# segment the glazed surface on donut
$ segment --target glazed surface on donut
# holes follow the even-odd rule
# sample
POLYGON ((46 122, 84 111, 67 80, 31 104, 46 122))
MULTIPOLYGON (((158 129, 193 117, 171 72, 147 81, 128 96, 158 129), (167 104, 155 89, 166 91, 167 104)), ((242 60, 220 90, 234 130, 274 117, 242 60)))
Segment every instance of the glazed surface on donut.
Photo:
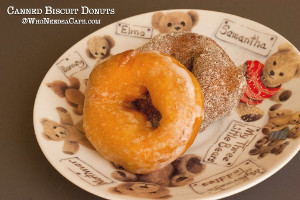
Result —
POLYGON ((193 142, 197 134, 201 124, 203 109, 203 99, 200 87, 195 77, 181 64, 173 58, 153 51, 147 51, 143 52, 131 50, 114 56, 94 69, 91 73, 87 87, 84 108, 84 130, 88 139, 101 154, 107 159, 115 163, 120 165, 132 173, 148 173, 161 168, 167 165, 184 153, 193 142), (143 97, 149 91, 153 106, 161 113, 161 119, 158 127, 154 128, 143 113, 131 107, 131 102, 143 97))
POLYGON ((201 87, 204 98, 204 118, 201 127, 202 132, 208 125, 222 117, 228 115, 238 103, 245 89, 246 83, 242 70, 236 66, 223 49, 213 40, 205 36, 194 33, 186 32, 178 32, 174 33, 157 35, 149 42, 142 46, 139 50, 156 50, 165 54, 172 56, 184 65, 188 69, 190 70, 197 79, 201 87))

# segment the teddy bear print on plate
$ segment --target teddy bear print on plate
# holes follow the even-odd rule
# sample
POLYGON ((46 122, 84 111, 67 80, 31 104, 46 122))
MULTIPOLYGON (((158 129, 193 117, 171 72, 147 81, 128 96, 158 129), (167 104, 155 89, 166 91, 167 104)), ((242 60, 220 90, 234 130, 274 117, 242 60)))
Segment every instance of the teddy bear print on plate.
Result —
POLYGON ((199 10, 165 10, 139 15, 122 20, 100 29, 84 38, 64 53, 51 67, 42 82, 37 95, 34 108, 34 124, 36 136, 43 152, 49 161, 62 175, 81 188, 98 196, 110 199, 138 199, 142 198, 187 199, 219 199, 239 192, 259 183, 280 169, 299 151, 300 143, 300 93, 298 85, 300 84, 300 55, 298 50, 284 38, 274 31, 258 23, 239 17, 223 13, 199 10), (199 133, 195 141, 186 153, 169 165, 162 169, 146 175, 132 174, 121 167, 107 161, 96 152, 86 139, 82 126, 82 112, 86 84, 91 71, 96 64, 103 62, 111 56, 122 52, 126 50, 139 48, 158 34, 171 33, 178 31, 189 31, 209 37, 216 41, 226 52, 236 65, 244 69, 247 84, 247 88, 236 108, 227 116, 220 119, 212 124, 204 131, 199 133))

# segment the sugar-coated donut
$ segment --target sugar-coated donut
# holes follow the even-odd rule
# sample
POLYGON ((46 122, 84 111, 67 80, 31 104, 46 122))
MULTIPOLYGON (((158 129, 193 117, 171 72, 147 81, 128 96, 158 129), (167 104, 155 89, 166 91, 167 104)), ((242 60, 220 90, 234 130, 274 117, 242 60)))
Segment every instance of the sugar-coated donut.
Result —
POLYGON ((220 118, 229 114, 238 103, 245 90, 246 84, 242 69, 237 67, 222 48, 213 40, 205 36, 189 32, 176 32, 168 34, 161 34, 156 36, 150 41, 138 49, 141 50, 156 50, 162 53, 172 56, 180 62, 195 75, 201 87, 204 98, 204 116, 200 131, 202 131, 210 124, 220 118))
POLYGON ((105 62, 94 68, 90 76, 86 90, 84 107, 83 126, 87 137, 94 147, 99 152, 108 160, 123 167, 127 170, 133 173, 140 174, 149 173, 159 169, 169 164, 183 154, 193 142, 200 128, 203 114, 203 98, 200 86, 196 79, 183 65, 173 58, 155 51, 140 51, 130 50, 114 56, 113 56, 105 62), (145 115, 132 107, 131 102, 143 97, 148 91, 154 107, 159 111, 162 116, 158 127, 154 128, 145 115))

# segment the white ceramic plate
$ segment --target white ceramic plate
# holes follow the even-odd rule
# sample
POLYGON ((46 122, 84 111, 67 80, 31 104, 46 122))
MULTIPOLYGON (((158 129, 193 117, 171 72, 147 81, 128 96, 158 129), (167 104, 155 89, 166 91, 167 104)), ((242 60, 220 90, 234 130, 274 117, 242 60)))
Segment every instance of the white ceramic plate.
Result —
MULTIPOLYGON (((299 51, 293 46, 288 50, 278 50, 279 45, 290 44, 285 38, 267 27, 252 21, 228 14, 199 10, 167 10, 161 12, 160 19, 158 12, 148 13, 128 18, 104 27, 84 38, 68 50, 55 62, 46 75, 38 91, 34 108, 34 124, 36 136, 43 152, 51 164, 66 178, 83 189, 98 196, 110 199, 138 199, 142 197, 160 197, 172 199, 218 199, 234 194, 251 187, 269 177, 285 165, 298 151, 300 147, 300 139, 296 137, 293 138, 291 133, 300 134, 294 127, 300 117, 296 112, 300 110, 299 98, 300 94, 299 89, 300 79, 295 75, 296 69, 296 64, 290 61, 295 58, 299 62, 299 51), (102 62, 105 58, 91 58, 90 53, 100 55, 107 50, 113 55, 127 50, 139 47, 161 32, 167 32, 174 28, 177 23, 181 30, 188 27, 191 22, 195 23, 187 30, 213 38, 225 50, 238 67, 248 60, 257 60, 264 65, 268 58, 277 60, 276 66, 272 72, 278 73, 279 67, 287 79, 281 86, 285 89, 289 90, 293 93, 288 100, 281 102, 282 106, 275 111, 281 115, 271 119, 268 115, 268 108, 277 103, 270 99, 266 99, 260 104, 255 107, 264 112, 262 119, 252 122, 244 122, 235 109, 230 116, 219 120, 211 125, 203 132, 199 133, 194 143, 185 154, 191 156, 191 160, 198 172, 193 178, 189 177, 185 174, 180 174, 183 178, 176 180, 183 186, 162 186, 152 183, 135 183, 143 181, 139 176, 135 182, 126 183, 116 179, 116 169, 96 152, 85 145, 80 130, 76 125, 82 118, 80 106, 68 103, 70 99, 69 94, 83 95, 85 88, 85 81, 88 77, 96 62, 102 62), (279 132, 272 133, 271 138, 280 138, 271 142, 263 143, 255 147, 256 142, 265 136, 261 129, 269 122, 283 124, 279 132), (75 89, 71 89, 71 84, 67 78, 71 76, 76 78, 72 80, 72 85, 75 89), (158 26, 152 26, 155 20, 161 20, 158 26), (80 82, 80 88, 76 90, 76 80, 80 82), (251 155, 250 150, 259 154, 251 155), (285 61, 281 58, 289 56, 285 61), (280 117, 288 120, 284 122, 280 117), (293 116, 296 121, 291 121, 293 116)), ((176 171, 169 174, 168 180, 177 176, 176 171)), ((271 72, 272 66, 269 70, 269 77, 271 72)))

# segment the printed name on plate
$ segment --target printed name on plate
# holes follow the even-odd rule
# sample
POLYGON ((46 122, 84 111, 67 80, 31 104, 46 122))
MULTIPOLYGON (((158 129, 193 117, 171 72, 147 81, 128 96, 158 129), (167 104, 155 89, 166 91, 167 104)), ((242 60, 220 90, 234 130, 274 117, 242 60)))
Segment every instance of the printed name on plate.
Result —
POLYGON ((86 163, 81 160, 77 157, 72 158, 64 159, 63 159, 59 161, 63 164, 70 170, 75 174, 81 178, 83 180, 91 185, 96 186, 102 185, 105 184, 113 183, 113 181, 106 177, 102 174, 86 163))
POLYGON ((83 70, 88 67, 87 63, 86 63, 77 51, 76 51, 71 54, 57 63, 56 65, 59 67, 66 77, 69 77, 82 70, 83 70))
POLYGON ((249 27, 244 26, 234 22, 231 20, 225 19, 222 23, 216 34, 217 38, 226 42, 234 44, 253 52, 259 54, 263 56, 267 56, 270 52, 272 47, 274 44, 277 38, 275 35, 272 35, 265 33, 257 31, 249 27))
POLYGON ((253 162, 249 160, 247 160, 242 163, 230 169, 217 174, 202 180, 190 184, 190 186, 197 194, 211 193, 211 194, 220 192, 233 187, 260 176, 266 172, 265 170, 253 162))
POLYGON ((152 36, 153 28, 151 27, 140 26, 123 23, 119 22, 116 27, 116 34, 120 35, 124 35, 127 36, 143 38, 148 39, 152 38, 152 36))

